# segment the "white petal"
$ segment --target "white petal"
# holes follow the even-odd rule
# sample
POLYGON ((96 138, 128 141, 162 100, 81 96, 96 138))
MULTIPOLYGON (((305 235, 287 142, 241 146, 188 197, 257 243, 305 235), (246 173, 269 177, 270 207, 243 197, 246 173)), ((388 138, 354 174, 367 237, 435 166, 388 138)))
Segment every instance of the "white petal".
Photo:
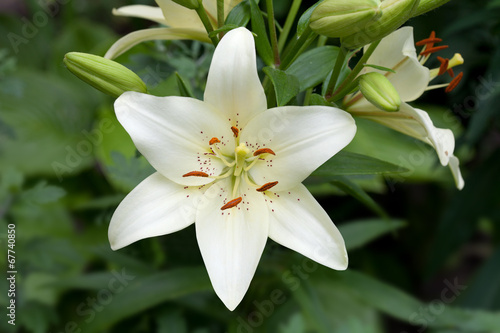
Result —
POLYGON ((133 92, 126 92, 115 101, 115 109, 117 118, 129 134, 138 149, 159 173, 177 183, 183 185, 195 186, 210 183, 214 179, 198 177, 182 177, 187 173, 193 171, 201 171, 213 176, 218 176, 225 166, 219 159, 212 156, 209 144, 211 138, 216 137, 220 139, 223 151, 234 152, 234 139, 228 123, 214 110, 207 103, 191 98, 173 96, 169 97, 159 97, 133 92))
POLYGON ((105 58, 114 59, 139 43, 152 40, 174 40, 191 39, 206 42, 210 41, 206 34, 196 30, 190 29, 160 28, 139 30, 126 35, 115 42, 105 54, 105 58))
POLYGON ((198 32, 203 33, 207 36, 206 31, 200 19, 195 10, 191 10, 176 3, 171 0, 155 0, 157 4, 158 4, 162 11, 168 26, 175 28, 181 28, 197 30, 198 32))
POLYGON ((203 192, 195 186, 187 188, 172 182, 158 173, 154 173, 139 184, 120 204, 114 213, 109 226, 108 235, 112 250, 116 250, 142 239, 172 233, 187 227, 194 222, 196 213, 196 205, 203 192))
POLYGON ((229 310, 233 310, 241 301, 248 288, 257 266, 267 240, 269 216, 263 195, 253 189, 244 188, 237 194, 244 199, 238 206, 221 211, 221 207, 231 199, 230 180, 223 180, 215 183, 206 192, 198 207, 195 226, 199 247, 214 289, 229 310))
POLYGON ((342 236, 328 215, 309 192, 303 184, 301 184, 287 192, 278 192, 271 195, 273 199, 267 201, 270 211, 269 237, 280 244, 300 253, 321 264, 337 270, 343 270, 347 268, 348 262, 348 257, 343 238, 342 236))
POLYGON ((456 186, 459 190, 463 189, 464 185, 464 181, 460 171, 458 158, 456 156, 452 155, 449 159, 449 166, 455 181, 456 185, 456 186))
POLYGON ((273 189, 277 191, 286 190, 296 186, 304 180, 313 171, 347 145, 355 135, 356 129, 354 120, 348 113, 332 107, 318 106, 299 107, 295 106, 285 106, 268 110, 251 120, 241 133, 241 141, 246 143, 247 147, 256 150, 262 148, 269 148, 275 152, 275 156, 269 155, 266 161, 259 161, 250 169, 250 173, 255 182, 260 185, 278 180, 278 184, 273 189))
POLYGON ((162 24, 166 24, 164 16, 160 8, 151 6, 143 5, 130 5, 128 6, 121 7, 117 9, 113 9, 113 15, 119 16, 134 17, 142 18, 146 19, 162 24))
MULTIPOLYGON (((366 66, 364 72, 369 72, 376 71, 386 75, 398 92, 402 101, 410 102, 416 99, 422 95, 428 85, 430 77, 430 72, 428 68, 420 64, 417 58, 413 35, 413 27, 404 27, 395 31, 383 39, 366 63, 394 69, 396 73, 381 71, 366 66)), ((366 51, 368 46, 364 46, 366 51)))
POLYGON ((241 129, 251 118, 267 109, 267 104, 265 95, 257 73, 255 47, 253 35, 249 31, 244 28, 237 28, 227 33, 218 45, 215 51, 210 68, 207 81, 204 100, 211 104, 226 116, 233 125, 241 129))

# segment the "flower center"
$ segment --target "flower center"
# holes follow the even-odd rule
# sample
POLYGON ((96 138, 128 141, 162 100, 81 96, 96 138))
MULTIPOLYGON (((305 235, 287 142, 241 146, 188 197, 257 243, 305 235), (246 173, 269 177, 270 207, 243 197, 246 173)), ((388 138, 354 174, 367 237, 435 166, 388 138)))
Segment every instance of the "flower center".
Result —
POLYGON ((233 126, 231 129, 234 135, 235 143, 236 147, 233 155, 228 156, 221 151, 218 145, 221 142, 216 136, 209 140, 209 148, 211 152, 212 158, 219 159, 225 166, 220 175, 216 176, 211 176, 204 172, 198 171, 192 171, 183 175, 183 177, 199 177, 212 178, 216 180, 231 178, 232 189, 231 194, 231 198, 226 198, 226 202, 220 209, 224 210, 235 207, 242 202, 242 197, 236 197, 239 187, 243 181, 250 187, 254 187, 256 191, 263 193, 269 190, 278 184, 278 181, 270 182, 259 186, 252 178, 249 173, 250 169, 258 163, 261 163, 271 156, 275 154, 273 150, 269 148, 262 148, 252 151, 243 143, 240 143, 240 132, 238 128, 233 126))

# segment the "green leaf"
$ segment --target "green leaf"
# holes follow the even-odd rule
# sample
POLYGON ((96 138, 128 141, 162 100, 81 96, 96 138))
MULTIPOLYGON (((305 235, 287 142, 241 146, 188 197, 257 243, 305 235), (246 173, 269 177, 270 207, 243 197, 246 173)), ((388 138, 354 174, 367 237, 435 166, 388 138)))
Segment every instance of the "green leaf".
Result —
POLYGON ((370 64, 364 64, 364 67, 369 67, 382 71, 386 71, 394 73, 396 73, 397 72, 393 70, 393 69, 381 66, 370 64))
POLYGON ((191 90, 188 83, 182 78, 178 72, 175 73, 179 90, 180 96, 194 98, 194 95, 191 90))
POLYGON ((269 67, 265 67, 263 70, 265 74, 269 77, 274 86, 275 94, 276 94, 277 106, 282 106, 286 105, 289 101, 299 93, 299 89, 300 85, 298 79, 294 76, 287 73, 283 71, 269 67))
POLYGON ((227 16, 225 23, 225 25, 246 26, 250 20, 251 14, 251 6, 249 1, 242 1, 231 10, 227 16))
POLYGON ((33 204, 44 204, 58 201, 61 198, 66 195, 66 191, 61 188, 56 186, 48 185, 46 181, 41 181, 32 188, 27 190, 22 194, 22 198, 27 201, 33 204))
POLYGON ((211 38, 216 37, 219 33, 223 32, 227 32, 236 28, 239 26, 231 24, 226 24, 220 28, 216 29, 209 33, 209 37, 211 38))
POLYGON ((399 166, 371 157, 355 153, 345 151, 341 151, 331 158, 312 173, 311 176, 318 177, 343 176, 348 175, 377 174, 395 173, 406 172, 409 170, 399 166))
POLYGON ((406 226, 406 222, 402 220, 392 219, 368 219, 362 220, 351 221, 338 226, 338 228, 342 235, 345 241, 346 247, 349 250, 353 250, 359 248, 380 237, 406 226))
POLYGON ((155 171, 143 156, 134 157, 134 156, 127 158, 121 152, 111 151, 111 157, 113 161, 113 165, 110 165, 105 169, 114 185, 118 188, 126 192, 130 192, 134 188, 143 180, 155 171))
POLYGON ((322 46, 324 47, 315 48, 300 55, 285 72, 295 76, 300 80, 300 91, 302 91, 315 86, 324 81, 329 72, 333 68, 340 48, 333 46, 322 46))
POLYGON ((113 294, 113 301, 104 307, 102 311, 88 324, 82 321, 81 326, 85 326, 85 332, 104 332, 114 324, 126 318, 142 312, 155 306, 184 296, 199 292, 212 292, 212 288, 204 267, 196 267, 171 270, 146 277, 135 277, 130 281, 126 281, 127 285, 123 284, 123 291, 113 294))
POLYGON ((299 19, 297 26, 297 37, 300 37, 307 28, 308 28, 311 15, 314 10, 321 2, 322 1, 319 1, 311 7, 305 11, 299 19))
POLYGON ((273 65, 274 59, 272 48, 267 35, 266 28, 262 14, 258 6, 255 2, 255 0, 249 0, 251 8, 251 20, 252 30, 257 36, 255 40, 257 51, 260 56, 266 65, 271 66, 273 65))
POLYGON ((382 217, 386 217, 388 216, 384 209, 375 202, 360 186, 345 176, 333 176, 327 178, 329 182, 336 186, 344 192, 349 195, 350 195, 362 203, 370 209, 377 214, 382 217))

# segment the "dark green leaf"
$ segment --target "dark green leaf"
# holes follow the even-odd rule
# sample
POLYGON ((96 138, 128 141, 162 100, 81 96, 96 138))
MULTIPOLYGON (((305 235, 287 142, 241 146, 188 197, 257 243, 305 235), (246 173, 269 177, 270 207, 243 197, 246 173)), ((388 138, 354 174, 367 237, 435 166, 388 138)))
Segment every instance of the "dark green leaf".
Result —
POLYGON ((209 280, 204 267, 197 267, 172 270, 145 277, 132 276, 122 284, 123 288, 121 292, 113 294, 113 301, 104 307, 102 311, 89 323, 82 322, 81 326, 85 326, 85 332, 93 333, 106 331, 114 324, 128 317, 139 313, 159 304, 194 293, 212 291, 212 287, 209 280))
POLYGON ((377 174, 394 173, 407 172, 407 169, 372 157, 355 153, 345 151, 341 151, 334 156, 313 172, 311 176, 318 177, 326 177, 344 175, 377 174))
POLYGON ((315 48, 300 55, 285 72, 295 76, 300 80, 300 91, 302 91, 315 86, 322 82, 333 67, 339 51, 339 48, 334 46, 322 46, 324 47, 315 48))
POLYGON ((273 65, 274 59, 272 48, 267 35, 266 26, 261 12, 258 6, 255 2, 255 0, 249 0, 251 8, 251 20, 252 30, 257 36, 255 40, 257 51, 260 56, 266 65, 270 66, 273 65))
POLYGON ((243 1, 233 8, 227 16, 225 23, 226 25, 245 26, 247 25, 250 19, 251 15, 251 7, 249 1, 243 1))
POLYGON ((311 7, 305 11, 299 19, 297 26, 297 36, 300 37, 304 31, 308 28, 311 15, 314 10, 321 2, 322 1, 319 1, 311 7))
POLYGON ((180 96, 194 98, 194 96, 188 83, 182 78, 178 72, 175 73, 179 90, 180 96))
POLYGON ((48 185, 46 181, 41 181, 32 188, 26 191, 22 195, 23 199, 34 204, 44 204, 54 202, 60 199, 66 194, 65 190, 61 188, 56 186, 48 185))
POLYGON ((299 93, 299 83, 298 78, 294 76, 287 73, 283 71, 269 67, 265 67, 263 70, 270 79, 274 86, 276 96, 277 106, 282 106, 286 105, 289 101, 299 93))
POLYGON ((342 191, 358 200, 370 209, 377 214, 382 217, 387 217, 387 213, 357 184, 345 176, 334 176, 326 178, 328 181, 339 188, 342 191))
POLYGON ((363 246, 377 238, 406 226, 406 222, 402 220, 388 219, 368 219, 364 220, 351 221, 343 224, 338 227, 345 241, 346 247, 349 251, 363 246))

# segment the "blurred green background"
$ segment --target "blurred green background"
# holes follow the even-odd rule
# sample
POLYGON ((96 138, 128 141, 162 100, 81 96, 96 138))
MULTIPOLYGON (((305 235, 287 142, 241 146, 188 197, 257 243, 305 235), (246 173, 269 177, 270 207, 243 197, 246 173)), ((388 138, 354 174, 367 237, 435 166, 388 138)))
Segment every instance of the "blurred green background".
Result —
MULTIPOLYGON (((344 235, 350 256, 350 269, 345 272, 332 271, 269 240, 249 292, 234 312, 228 311, 213 292, 197 246, 193 226, 171 235, 140 241, 116 252, 110 251, 106 231, 112 213, 124 196, 153 170, 138 153, 113 115, 113 100, 81 82, 65 69, 62 60, 66 52, 77 51, 102 55, 113 42, 128 32, 153 26, 145 20, 111 16, 111 8, 132 4, 127 1, 1 0, 0 15, 0 267, 7 273, 8 225, 15 224, 16 326, 8 325, 8 280, 0 278, 1 332, 245 332, 301 333, 306 332, 429 332, 450 333, 454 332, 500 333, 500 69, 500 1, 453 0, 437 10, 406 22, 415 27, 416 40, 426 38, 433 29, 451 47, 440 55, 449 58, 457 51, 465 58, 463 82, 450 95, 441 90, 428 91, 418 102, 418 106, 429 111, 437 127, 453 128, 457 139, 456 154, 460 159, 466 185, 462 192, 454 189, 448 169, 438 166, 434 151, 412 139, 370 122, 358 122, 358 136, 349 148, 406 167, 411 171, 390 176, 360 176, 350 179, 369 192, 373 200, 336 182, 319 186, 311 180, 307 183, 344 235), (383 209, 394 219, 386 220, 377 216, 383 209)), ((141 44, 116 60, 138 73, 155 95, 178 95, 175 72, 181 73, 201 98, 213 47, 193 42, 152 42, 141 44)), ((277 18, 283 23, 290 1, 275 0, 277 18)), ((133 1, 153 6, 154 1, 133 1)), ((313 4, 304 2, 303 9, 313 4)))

